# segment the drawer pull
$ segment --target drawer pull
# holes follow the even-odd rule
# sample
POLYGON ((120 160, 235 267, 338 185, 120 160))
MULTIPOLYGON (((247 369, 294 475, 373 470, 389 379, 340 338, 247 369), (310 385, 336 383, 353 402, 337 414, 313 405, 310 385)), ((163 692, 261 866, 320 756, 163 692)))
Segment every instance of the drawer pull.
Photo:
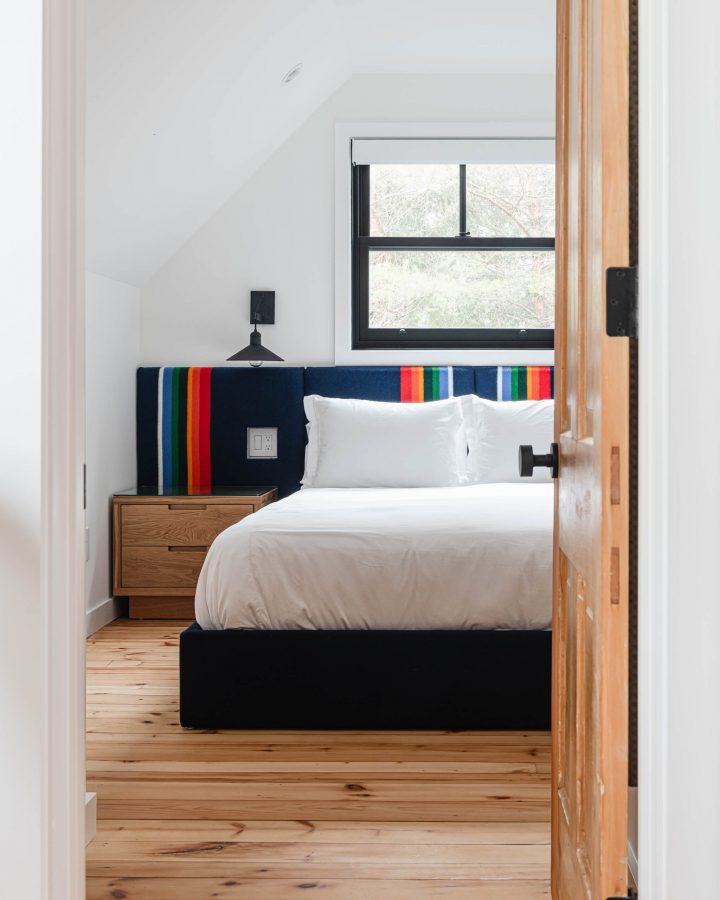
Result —
POLYGON ((171 510, 207 510, 207 504, 185 504, 177 503, 175 504, 169 504, 168 507, 171 510))
POLYGON ((207 552, 208 548, 207 546, 196 546, 178 545, 173 546, 169 546, 168 549, 171 552, 207 552))

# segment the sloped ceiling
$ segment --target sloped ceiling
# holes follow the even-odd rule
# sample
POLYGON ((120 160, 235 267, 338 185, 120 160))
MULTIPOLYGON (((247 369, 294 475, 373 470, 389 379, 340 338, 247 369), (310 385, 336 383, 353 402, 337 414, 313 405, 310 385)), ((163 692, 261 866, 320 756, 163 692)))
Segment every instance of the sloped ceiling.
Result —
POLYGON ((426 0, 88 0, 86 197, 87 201, 87 267, 96 272, 135 285, 143 284, 190 237, 292 132, 353 73, 548 73, 554 69, 554 0, 447 0, 443 4, 426 0), (298 61, 304 63, 301 75, 289 85, 281 85, 282 76, 298 61))

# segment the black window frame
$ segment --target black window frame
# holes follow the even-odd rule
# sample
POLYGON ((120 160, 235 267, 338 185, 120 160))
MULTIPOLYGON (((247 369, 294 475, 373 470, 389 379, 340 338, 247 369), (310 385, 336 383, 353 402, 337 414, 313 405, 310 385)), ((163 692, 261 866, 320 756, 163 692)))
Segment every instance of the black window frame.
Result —
POLYGON ((373 328, 369 327, 369 254, 372 249, 413 250, 513 251, 538 249, 555 251, 555 238, 527 237, 473 237, 466 230, 466 166, 460 163, 459 231, 456 237, 382 237, 370 235, 370 165, 352 164, 352 350, 453 349, 554 349, 554 329, 547 329, 373 328))

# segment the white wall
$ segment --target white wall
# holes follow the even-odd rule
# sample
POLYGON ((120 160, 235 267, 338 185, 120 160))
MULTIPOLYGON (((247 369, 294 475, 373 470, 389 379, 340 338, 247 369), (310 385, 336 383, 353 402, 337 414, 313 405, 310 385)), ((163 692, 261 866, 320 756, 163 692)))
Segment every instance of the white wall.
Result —
POLYGON ((111 600, 111 497, 115 491, 134 486, 136 478, 135 415, 135 374, 138 358, 139 324, 139 290, 135 287, 87 271, 86 276, 86 441, 87 490, 86 525, 89 529, 90 558, 86 565, 86 601, 88 634, 119 615, 120 602, 111 600))
POLYGON ((140 359, 143 364, 218 365, 248 342, 250 289, 275 289, 277 325, 264 328, 264 342, 289 364, 331 364, 334 360, 334 125, 339 121, 479 122, 484 121, 546 122, 554 117, 554 79, 550 76, 390 76, 370 75, 353 77, 310 117, 142 289, 140 359))

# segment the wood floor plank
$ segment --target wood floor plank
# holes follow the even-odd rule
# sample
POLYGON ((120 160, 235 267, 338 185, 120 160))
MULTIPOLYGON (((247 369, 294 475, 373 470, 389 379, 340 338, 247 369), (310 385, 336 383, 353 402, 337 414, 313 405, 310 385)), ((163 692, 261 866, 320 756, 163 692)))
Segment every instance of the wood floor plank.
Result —
POLYGON ((162 864, 121 858, 111 860, 104 867, 90 860, 87 867, 87 876, 94 877, 113 874, 120 864, 127 878, 166 879, 179 876, 194 881, 199 878, 213 877, 223 879, 251 879, 255 881, 300 878, 307 880, 318 880, 342 877, 345 882, 360 879, 372 879, 391 883, 413 879, 421 880, 428 891, 434 882, 450 877, 459 881, 496 880, 511 878, 523 881, 542 880, 538 872, 546 872, 547 862, 528 872, 526 866, 517 865, 510 870, 498 873, 493 867, 474 866, 454 866, 438 861, 438 868, 411 862, 404 864, 394 863, 371 865, 353 864, 339 859, 322 864, 298 860, 278 862, 229 861, 223 865, 220 860, 209 863, 195 860, 180 863, 173 858, 162 864))
POLYGON ((88 758, 104 760, 172 760, 180 762, 190 762, 199 758, 209 762, 238 761, 284 760, 288 762, 304 762, 322 759, 337 762, 348 760, 353 762, 402 761, 403 756, 411 755, 417 761, 446 761, 448 756, 470 762, 493 760, 504 757, 512 761, 532 761, 534 757, 521 751, 507 753, 500 757, 495 753, 449 751, 445 752, 440 748, 415 750, 412 754, 391 747, 381 751, 356 750, 350 751, 323 745, 294 748, 260 745, 229 746, 215 745, 212 741, 190 744, 169 744, 164 742, 160 734, 142 744, 137 741, 120 742, 88 740, 88 758))
POLYGON ((422 897, 437 900, 546 900, 550 895, 549 882, 513 880, 459 881, 454 879, 426 881, 419 879, 398 880, 336 879, 305 880, 301 879, 186 879, 178 877, 166 879, 144 878, 120 878, 90 877, 87 883, 87 900, 210 900, 290 900, 294 897, 305 897, 317 894, 325 900, 417 900, 422 897))
MULTIPOLYGON (((528 758, 547 754, 547 749, 536 745, 484 744, 480 741, 460 742, 452 735, 447 735, 444 741, 430 741, 421 737, 412 741, 404 740, 407 736, 403 733, 396 742, 391 735, 381 738, 343 740, 330 734, 304 735, 295 742, 285 737, 278 739, 271 735, 239 733, 230 731, 178 729, 174 733, 156 736, 164 743, 182 746, 193 746, 207 744, 214 746, 249 747, 285 747, 294 750, 310 747, 315 751, 319 748, 350 753, 385 752, 389 750, 397 755, 401 753, 410 754, 433 750, 443 752, 446 759, 449 754, 483 754, 486 758, 506 759, 506 753, 521 754, 528 758)), ((115 733, 104 732, 93 738, 97 742, 107 741, 114 743, 137 743, 137 736, 121 732, 115 733)))
POLYGON ((435 822, 422 825, 414 822, 354 822, 337 820, 325 822, 294 820, 285 821, 177 820, 130 820, 100 819, 98 823, 98 836, 101 841, 113 840, 119 843, 139 841, 186 841, 191 838, 202 841, 226 841, 319 843, 392 844, 396 843, 420 845, 453 844, 521 844, 549 844, 550 836, 549 823, 479 823, 435 822))
POLYGON ((88 875, 95 876, 114 873, 121 864, 126 877, 186 877, 255 878, 259 879, 300 877, 311 879, 334 878, 341 870, 343 879, 364 878, 388 880, 406 880, 412 878, 435 880, 451 877, 468 880, 518 878, 525 880, 542 879, 547 871, 550 849, 546 846, 517 846, 442 845, 429 854, 426 845, 326 844, 301 845, 294 843, 201 842, 189 841, 174 844, 153 842, 122 843, 95 841, 88 851, 88 875))
MULTIPOLYGON (((438 735, 418 735, 406 732, 388 732, 378 735, 364 735, 356 733, 308 732, 298 733, 296 737, 287 733, 244 731, 219 731, 212 729, 178 730, 176 734, 163 740, 181 744, 202 743, 212 734, 212 744, 228 743, 237 746, 261 744, 285 745, 295 747, 306 745, 316 746, 331 742, 334 748, 345 747, 352 749, 392 749, 406 748, 410 751, 427 748, 434 748, 452 752, 470 749, 491 751, 506 748, 539 752, 543 748, 536 739, 515 742, 508 735, 494 736, 491 741, 488 735, 465 735, 454 733, 445 733, 438 735)), ((135 741, 134 737, 126 736, 126 741, 135 741)))
POLYGON ((190 731, 180 728, 177 677, 178 635, 186 623, 117 621, 88 640, 88 788, 98 792, 98 835, 88 850, 88 900, 236 900, 280 900, 321 890, 324 900, 408 900, 423 897, 456 900, 533 900, 548 897, 550 748, 549 735, 542 732, 403 732, 190 731))
POLYGON ((371 780, 456 782, 462 780, 477 782, 518 782, 539 783, 548 780, 548 773, 536 763, 508 763, 493 761, 454 764, 442 762, 414 763, 392 762, 377 763, 369 762, 250 762, 242 761, 202 762, 102 760, 93 759, 87 761, 87 769, 95 781, 116 780, 229 781, 303 781, 310 777, 315 781, 336 781, 340 778, 354 782, 371 780))
MULTIPOLYGON (((403 802, 381 803, 361 803, 305 802, 300 804, 283 801, 218 801, 168 800, 164 799, 127 801, 123 799, 111 800, 98 796, 98 815, 114 818, 163 818, 174 819, 179 817, 192 819, 245 817, 259 819, 315 819, 323 821, 341 819, 360 821, 371 819, 382 821, 406 821, 429 822, 437 821, 482 822, 539 822, 547 820, 547 806, 549 799, 521 804, 499 801, 480 804, 454 803, 411 803, 403 802)), ((91 783, 88 790, 95 790, 91 783)))
POLYGON ((548 799, 550 791, 547 784, 483 783, 454 782, 438 784, 433 782, 353 782, 335 781, 327 783, 314 780, 301 782, 232 782, 228 783, 171 781, 167 777, 156 782, 91 782, 93 787, 106 800, 184 800, 205 802, 220 801, 226 802, 271 801, 299 804, 306 802, 328 802, 353 804, 375 802, 437 803, 478 804, 489 801, 513 802, 517 804, 548 799))

